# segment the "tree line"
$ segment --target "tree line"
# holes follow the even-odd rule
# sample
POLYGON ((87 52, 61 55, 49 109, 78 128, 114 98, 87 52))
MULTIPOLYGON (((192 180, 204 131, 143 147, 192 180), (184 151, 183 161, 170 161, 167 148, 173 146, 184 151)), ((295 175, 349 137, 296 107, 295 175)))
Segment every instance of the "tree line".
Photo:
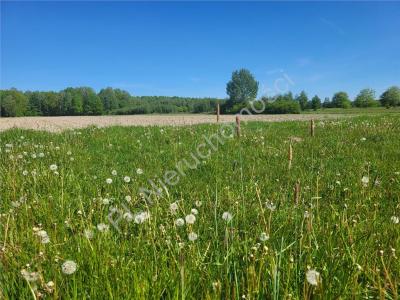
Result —
POLYGON ((263 108, 263 113, 299 113, 305 110, 317 110, 321 108, 337 108, 364 107, 375 107, 379 106, 390 107, 400 106, 400 88, 396 86, 389 87, 386 91, 382 93, 378 100, 374 90, 369 88, 361 90, 352 102, 346 92, 342 91, 335 93, 331 100, 327 97, 323 101, 316 95, 310 99, 304 90, 299 95, 293 96, 292 92, 271 97, 262 97, 259 101, 255 101, 258 91, 258 83, 248 69, 241 69, 233 72, 231 80, 227 83, 226 90, 229 98, 222 106, 223 113, 236 113, 245 108, 251 109, 252 106, 258 109, 263 108), (254 101, 251 106, 249 101, 254 101))
POLYGON ((223 101, 222 99, 210 98, 192 98, 178 97, 156 96, 132 96, 126 91, 120 89, 106 88, 97 93, 91 87, 82 87, 74 88, 70 87, 59 92, 49 91, 29 91, 23 92, 16 89, 0 90, 0 112, 2 117, 31 116, 62 116, 66 115, 70 116, 89 115, 116 114, 136 114, 159 113, 202 113, 215 111, 217 101, 223 101))
MULTIPOLYGON (((244 69, 233 71, 231 80, 226 84, 227 99, 156 96, 133 96, 128 92, 120 89, 106 88, 97 93, 90 87, 67 88, 59 92, 51 91, 29 91, 23 92, 16 89, 0 90, 0 116, 4 117, 27 116, 45 116, 121 114, 184 113, 215 113, 217 103, 221 103, 221 113, 237 113, 244 108, 250 108, 250 101, 256 100, 258 89, 258 83, 250 72, 244 69)), ((290 92, 269 97, 263 97, 252 103, 253 107, 257 108, 268 114, 297 113, 306 110, 316 110, 323 108, 373 107, 380 106, 389 107, 400 106, 400 87, 394 86, 389 88, 377 99, 375 91, 371 89, 362 89, 352 102, 347 93, 343 91, 338 92, 333 95, 332 99, 326 98, 322 101, 316 94, 310 99, 304 90, 296 97, 290 92)))

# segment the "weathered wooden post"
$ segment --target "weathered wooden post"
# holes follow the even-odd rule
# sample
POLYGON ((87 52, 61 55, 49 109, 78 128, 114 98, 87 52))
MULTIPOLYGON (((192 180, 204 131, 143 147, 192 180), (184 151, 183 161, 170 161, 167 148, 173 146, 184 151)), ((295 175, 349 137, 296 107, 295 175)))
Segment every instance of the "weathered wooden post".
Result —
POLYGON ((315 134, 315 124, 314 119, 311 119, 310 124, 310 133, 313 138, 315 134))
POLYGON ((219 122, 220 118, 220 105, 221 104, 217 103, 217 124, 219 122))
POLYGON ((240 116, 238 115, 236 115, 236 129, 237 137, 240 137, 240 116))

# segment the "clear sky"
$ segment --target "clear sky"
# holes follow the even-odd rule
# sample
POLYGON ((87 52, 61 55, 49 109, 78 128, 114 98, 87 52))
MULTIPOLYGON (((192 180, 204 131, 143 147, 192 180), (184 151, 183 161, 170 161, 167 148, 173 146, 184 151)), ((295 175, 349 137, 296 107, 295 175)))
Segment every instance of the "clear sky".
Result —
POLYGON ((376 89, 378 95, 390 85, 400 85, 400 2, 342 2, 338 3, 308 2, 255 2, 249 3, 227 2, 7 2, 1 1, 1 89, 13 87, 24 90, 60 90, 70 86, 89 86, 97 90, 108 86, 125 89, 134 95, 161 95, 225 97, 226 84, 233 70, 243 67, 249 69, 260 83, 259 96, 289 88, 295 93, 305 90, 310 96, 331 97, 334 92, 344 90, 354 97, 360 89, 368 87, 376 89))

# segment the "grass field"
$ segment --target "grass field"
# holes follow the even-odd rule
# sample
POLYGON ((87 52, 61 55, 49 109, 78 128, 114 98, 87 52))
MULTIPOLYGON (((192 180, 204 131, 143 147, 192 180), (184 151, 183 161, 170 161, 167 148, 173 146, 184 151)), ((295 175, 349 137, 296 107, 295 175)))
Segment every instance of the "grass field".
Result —
POLYGON ((70 130, 58 134, 15 129, 0 133, 0 299, 222 299, 345 299, 397 299, 400 285, 400 149, 400 117, 396 115, 355 117, 338 120, 316 121, 315 137, 309 135, 309 122, 243 123, 239 139, 230 125, 199 125, 183 127, 117 127, 70 130))

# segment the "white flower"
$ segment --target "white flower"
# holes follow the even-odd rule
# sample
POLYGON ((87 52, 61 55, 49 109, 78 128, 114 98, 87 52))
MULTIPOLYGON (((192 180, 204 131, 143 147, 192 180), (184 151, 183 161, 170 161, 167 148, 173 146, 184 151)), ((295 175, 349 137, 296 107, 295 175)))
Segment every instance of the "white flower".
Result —
POLYGON ((399 217, 395 216, 393 216, 392 215, 391 220, 394 224, 399 224, 400 220, 399 221, 399 217))
POLYGON ((129 176, 125 176, 124 179, 125 182, 128 183, 132 180, 131 179, 129 176))
POLYGON ((195 215, 191 214, 190 214, 186 216, 185 219, 186 223, 189 224, 194 224, 196 220, 196 219, 195 215))
POLYGON ((36 272, 30 272, 24 269, 22 271, 21 269, 21 274, 24 278, 26 280, 29 282, 35 282, 35 281, 39 280, 40 277, 38 273, 36 272))
POLYGON ((197 207, 201 207, 202 206, 202 202, 198 200, 198 201, 195 202, 195 204, 197 207))
POLYGON ((94 235, 94 232, 90 229, 85 229, 84 234, 84 236, 88 239, 92 239, 94 235))
POLYGON ((177 209, 178 211, 178 204, 176 202, 172 202, 174 203, 171 203, 169 208, 170 208, 171 213, 175 214, 176 212, 177 209))
POLYGON ((109 225, 103 223, 99 223, 97 226, 97 229, 101 232, 105 232, 109 230, 109 225))
POLYGON ((117 174, 117 171, 116 170, 112 170, 111 174, 114 176, 118 175, 117 174))
POLYGON ((269 240, 269 235, 267 233, 263 232, 260 234, 260 240, 264 242, 268 240, 269 240))
POLYGON ((266 202, 265 204, 267 208, 271 211, 275 211, 276 209, 276 205, 272 202, 266 202))
POLYGON ((180 218, 179 218, 175 220, 175 225, 179 227, 183 226, 185 223, 184 219, 180 218))
POLYGON ((108 205, 110 202, 111 201, 107 198, 103 198, 102 200, 102 204, 104 205, 108 205))
POLYGON ((25 170, 21 173, 25 176, 29 175, 28 174, 28 171, 26 170, 25 170))
POLYGON ((76 270, 77 269, 77 265, 74 261, 68 260, 63 263, 61 268, 63 273, 69 275, 73 274, 76 270))
POLYGON ((123 216, 126 221, 131 222, 133 219, 133 215, 129 212, 125 212, 123 216))
POLYGON ((107 178, 106 181, 107 184, 110 184, 114 181, 110 178, 107 178))
POLYGON ((50 242, 49 236, 48 235, 46 231, 44 230, 39 230, 36 234, 40 237, 41 241, 42 244, 46 244, 50 242))
POLYGON ((131 202, 132 199, 130 195, 126 195, 128 196, 125 196, 125 199, 127 202, 131 202))
POLYGON ((222 215, 222 219, 226 221, 227 222, 231 221, 233 217, 232 218, 232 214, 228 212, 224 212, 222 215))
POLYGON ((309 270, 308 270, 306 274, 306 278, 309 284, 316 286, 317 286, 319 281, 320 281, 320 273, 313 269, 309 270))
POLYGON ((134 217, 134 219, 135 223, 139 224, 143 223, 150 218, 150 214, 147 212, 141 212, 137 214, 134 217))
POLYGON ((364 141, 366 141, 366 139, 367 138, 363 137, 359 140, 364 141))
POLYGON ((193 242, 193 241, 197 240, 198 236, 196 233, 192 232, 191 231, 188 235, 188 239, 193 242))
POLYGON ((193 214, 194 215, 198 215, 198 210, 194 208, 191 210, 192 215, 193 214))
POLYGON ((52 164, 51 166, 50 164, 50 170, 52 171, 56 171, 58 168, 56 164, 52 164))
POLYGON ((369 177, 367 176, 363 176, 361 180, 362 183, 364 187, 367 187, 369 182, 369 177))
POLYGON ((143 174, 143 170, 140 168, 139 167, 136 171, 137 174, 139 175, 143 174))
POLYGON ((45 156, 43 152, 42 152, 37 155, 41 158, 43 158, 45 156))
POLYGON ((65 153, 69 156, 73 154, 72 153, 71 151, 67 151, 67 153, 65 153))

